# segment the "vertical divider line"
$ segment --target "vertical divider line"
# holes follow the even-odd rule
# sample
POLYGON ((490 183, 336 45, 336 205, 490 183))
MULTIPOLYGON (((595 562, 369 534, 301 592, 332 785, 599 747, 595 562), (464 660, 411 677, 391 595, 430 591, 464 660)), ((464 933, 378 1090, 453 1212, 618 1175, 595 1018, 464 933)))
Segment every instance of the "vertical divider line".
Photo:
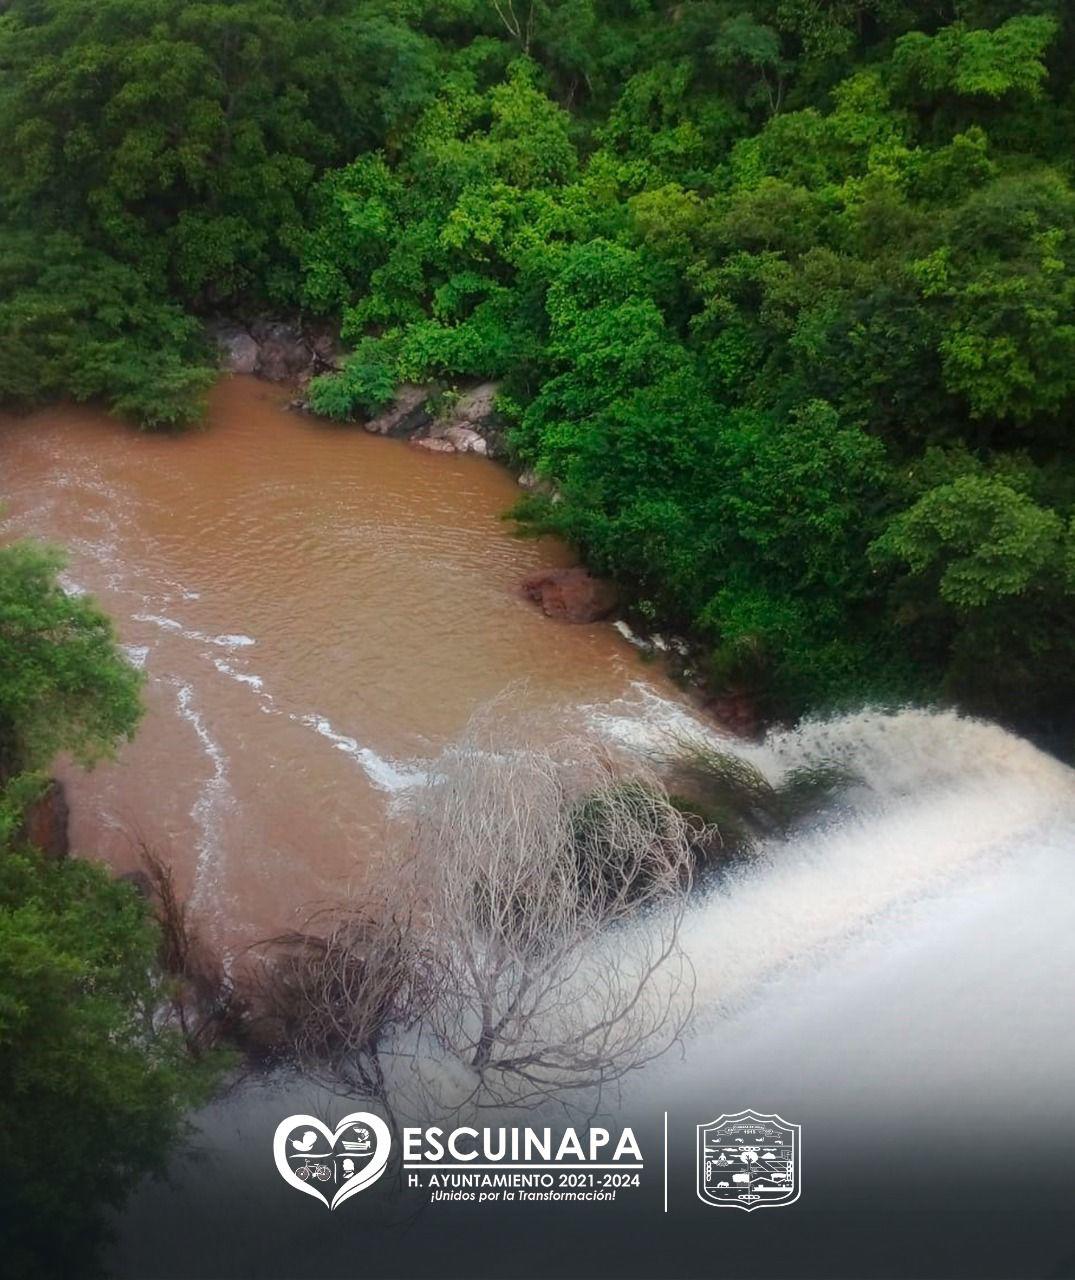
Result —
POLYGON ((664 1160, 663 1180, 664 1198, 664 1213, 668 1214, 668 1114, 665 1110, 664 1117, 663 1152, 664 1160))

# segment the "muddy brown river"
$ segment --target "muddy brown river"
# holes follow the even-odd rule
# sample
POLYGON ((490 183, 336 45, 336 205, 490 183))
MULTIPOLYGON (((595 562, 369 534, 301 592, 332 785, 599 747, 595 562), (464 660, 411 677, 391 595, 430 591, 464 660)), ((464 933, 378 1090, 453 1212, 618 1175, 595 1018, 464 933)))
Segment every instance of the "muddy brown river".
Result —
POLYGON ((383 853, 391 801, 481 706, 509 689, 500 713, 530 722, 630 736, 634 724, 675 713, 682 695, 610 625, 572 626, 552 622, 518 596, 518 581, 537 567, 572 563, 569 550, 553 540, 520 540, 502 518, 519 493, 508 471, 480 457, 436 455, 355 429, 326 426, 285 411, 281 390, 241 377, 217 385, 205 429, 174 437, 138 433, 91 409, 63 407, 0 421, 0 537, 41 537, 68 550, 67 590, 91 592, 112 616, 131 660, 145 669, 147 713, 134 742, 89 774, 64 766, 71 800, 73 852, 133 868, 139 839, 151 843, 175 867, 178 883, 213 932, 235 945, 296 924, 312 904, 337 898, 383 853))

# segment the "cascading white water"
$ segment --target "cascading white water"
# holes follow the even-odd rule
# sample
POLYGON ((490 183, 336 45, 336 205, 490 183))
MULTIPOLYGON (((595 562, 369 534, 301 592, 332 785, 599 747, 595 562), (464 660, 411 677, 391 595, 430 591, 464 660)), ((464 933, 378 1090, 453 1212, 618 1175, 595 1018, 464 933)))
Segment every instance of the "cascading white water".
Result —
POLYGON ((955 713, 908 710, 892 715, 869 711, 773 735, 758 748, 737 751, 777 784, 793 769, 830 762, 854 772, 857 780, 837 815, 803 833, 764 845, 754 866, 708 895, 690 914, 685 942, 699 974, 698 1001, 701 1016, 729 1007, 780 968, 842 945, 888 909, 940 891, 960 874, 991 858, 1000 858, 1035 826, 1064 823, 1075 800, 1075 775, 1063 765, 995 725, 959 717, 955 713))
POLYGON ((860 780, 834 816, 785 841, 766 844, 755 863, 700 899, 689 913, 683 939, 698 976, 694 1021, 681 1059, 650 1066, 631 1091, 630 1107, 643 1113, 669 1107, 702 1123, 718 1112, 749 1106, 811 1120, 813 1129, 852 1150, 868 1125, 876 1148, 882 1132, 941 1144, 940 1168, 973 1167, 986 1125, 996 1143, 1059 1142, 1075 1137, 1075 1122, 1063 1100, 1075 1071, 1075 1026, 1067 1015, 1075 989, 1075 772, 995 725, 941 712, 910 710, 891 715, 869 711, 779 734, 741 753, 776 782, 791 769, 828 760, 855 770, 860 780))

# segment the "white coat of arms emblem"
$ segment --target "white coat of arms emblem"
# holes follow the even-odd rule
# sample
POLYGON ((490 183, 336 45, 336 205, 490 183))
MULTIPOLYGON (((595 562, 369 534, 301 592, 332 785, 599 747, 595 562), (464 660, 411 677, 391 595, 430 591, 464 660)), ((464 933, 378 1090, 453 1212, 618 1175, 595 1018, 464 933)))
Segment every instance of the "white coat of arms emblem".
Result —
POLYGON ((801 1126, 784 1121, 780 1116, 746 1110, 733 1114, 725 1114, 707 1124, 697 1126, 697 1194, 705 1203, 719 1207, 737 1208, 745 1211, 791 1204, 801 1196, 801 1126))

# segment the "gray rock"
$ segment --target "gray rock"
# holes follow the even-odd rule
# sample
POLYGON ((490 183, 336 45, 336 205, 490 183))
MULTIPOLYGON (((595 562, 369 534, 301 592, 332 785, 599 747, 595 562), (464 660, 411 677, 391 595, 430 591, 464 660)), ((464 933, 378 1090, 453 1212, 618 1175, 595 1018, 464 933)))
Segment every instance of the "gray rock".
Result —
POLYGON ((429 384, 403 384, 397 390, 390 406, 365 424, 365 429, 371 433, 395 437, 412 436, 430 425, 433 416, 427 407, 427 402, 437 389, 429 384))
POLYGON ((517 478, 517 482, 521 488, 537 494, 549 497, 555 502, 559 500, 559 495, 554 483, 548 479, 539 475, 537 471, 528 469, 521 472, 517 478))
POLYGON ((294 325, 277 321, 260 321, 251 325, 251 331, 259 346, 259 355, 255 371, 260 377, 273 382, 286 382, 295 380, 308 371, 314 359, 314 354, 301 330, 294 325))
POLYGON ((337 371, 342 368, 347 354, 339 341, 335 331, 329 327, 323 326, 308 331, 307 340, 311 348, 318 372, 327 371, 337 371))
POLYGON ((210 332, 219 350, 222 368, 228 372, 242 374, 253 374, 256 369, 260 353, 258 343, 248 331, 240 326, 225 323, 213 327, 210 332))
POLYGON ((456 403, 451 414, 451 421, 457 424, 469 426, 476 429, 489 422, 495 415, 494 403, 499 391, 499 384, 495 382, 487 382, 478 385, 461 394, 456 403))
POLYGON ((458 452, 457 448, 449 439, 439 436, 425 436, 413 439, 411 443, 415 446, 431 452, 450 453, 458 452))
POLYGON ((457 425, 453 424, 442 429, 441 438, 446 441, 450 442, 456 452, 464 453, 469 452, 485 456, 487 452, 487 444, 485 439, 478 431, 463 425, 457 425))

